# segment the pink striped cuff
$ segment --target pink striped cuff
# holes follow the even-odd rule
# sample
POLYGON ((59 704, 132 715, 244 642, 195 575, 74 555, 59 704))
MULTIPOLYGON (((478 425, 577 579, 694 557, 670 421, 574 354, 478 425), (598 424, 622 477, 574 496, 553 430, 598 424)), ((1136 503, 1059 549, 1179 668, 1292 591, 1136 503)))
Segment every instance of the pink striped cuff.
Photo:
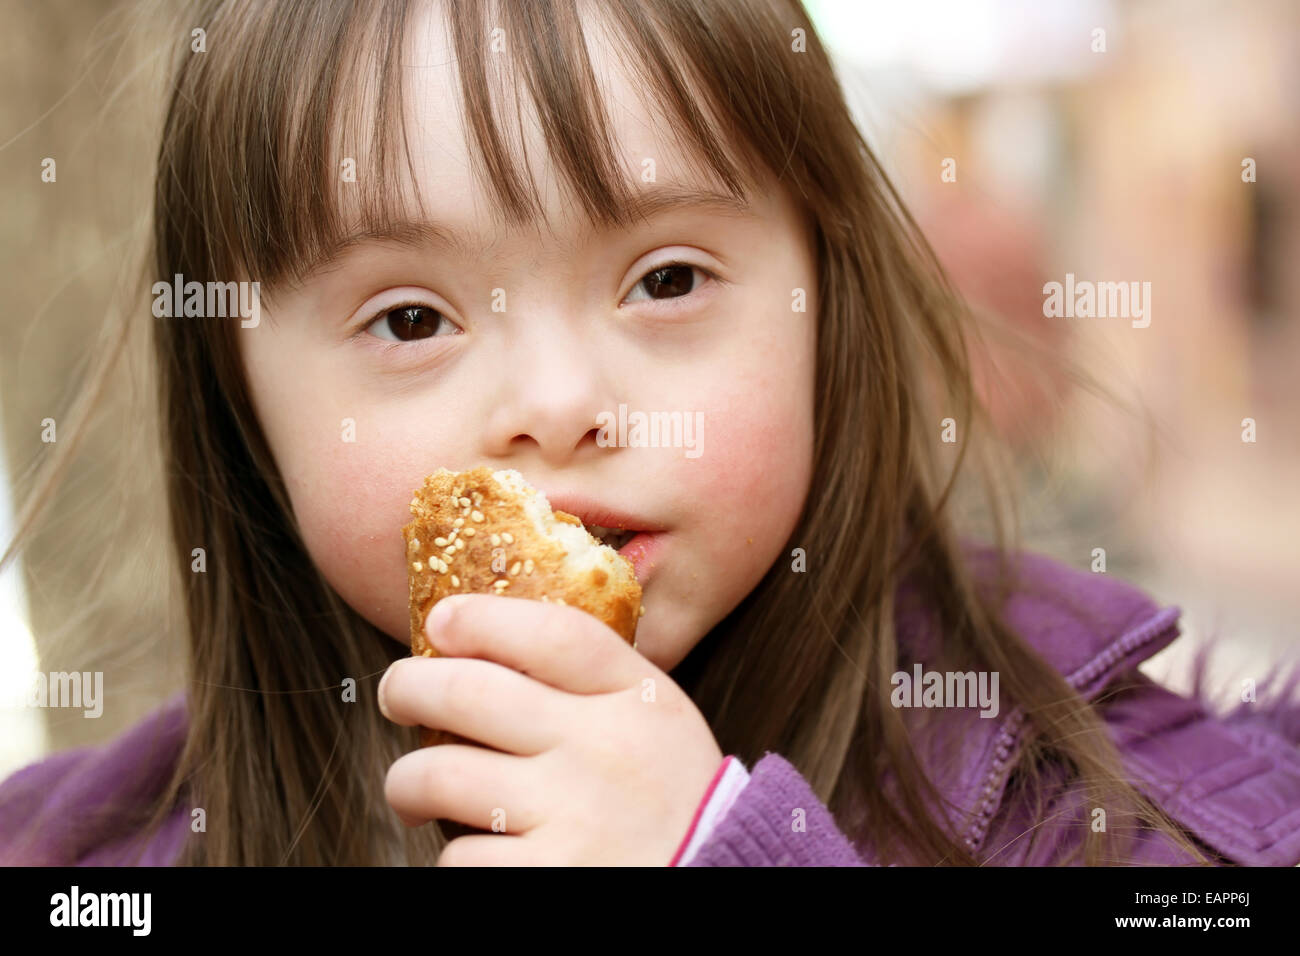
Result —
POLYGON ((749 774, 741 762, 733 756, 728 756, 717 771, 697 810, 687 833, 669 865, 674 866, 687 866, 700 847, 705 843, 715 827, 724 817, 749 780, 749 774))

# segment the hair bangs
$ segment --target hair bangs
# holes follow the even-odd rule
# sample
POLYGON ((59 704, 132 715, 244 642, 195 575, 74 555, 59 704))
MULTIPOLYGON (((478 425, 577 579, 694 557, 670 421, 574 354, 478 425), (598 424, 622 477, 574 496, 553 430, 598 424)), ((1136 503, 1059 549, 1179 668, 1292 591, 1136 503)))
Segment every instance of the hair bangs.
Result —
MULTIPOLYGON (((283 284, 295 284, 339 254, 357 234, 402 237, 404 226, 427 218, 411 152, 410 119, 404 106, 415 3, 405 0, 368 4, 289 2, 217 8, 209 24, 214 50, 190 63, 172 96, 191 98, 200 109, 170 113, 195 117, 192 127, 167 131, 190 162, 159 179, 159 189, 180 188, 186 202, 159 202, 173 210, 186 209, 204 228, 172 222, 173 234, 157 248, 179 250, 181 261, 158 264, 159 272, 225 280, 240 275, 260 282, 265 299, 283 284), (237 61, 220 57, 222 46, 250 51, 237 61), (203 236, 203 249, 185 245, 195 235, 203 236)), ((495 218, 508 227, 549 225, 538 184, 531 175, 524 123, 535 121, 569 195, 594 227, 630 227, 641 215, 633 182, 645 174, 620 167, 608 111, 590 52, 593 43, 617 44, 619 57, 689 165, 684 178, 700 179, 743 202, 761 179, 751 155, 763 145, 745 134, 744 116, 728 115, 727 78, 707 71, 721 53, 704 44, 684 45, 680 33, 706 37, 709 24, 684 22, 674 3, 601 7, 565 0, 498 5, 478 0, 446 0, 440 7, 456 69, 467 151, 495 218), (742 142, 724 142, 718 130, 737 132, 742 142)))

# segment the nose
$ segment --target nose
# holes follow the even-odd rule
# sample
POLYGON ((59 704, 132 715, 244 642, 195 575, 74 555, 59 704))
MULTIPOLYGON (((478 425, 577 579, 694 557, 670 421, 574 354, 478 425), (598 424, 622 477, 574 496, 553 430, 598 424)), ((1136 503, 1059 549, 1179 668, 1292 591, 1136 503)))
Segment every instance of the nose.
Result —
POLYGON ((531 453, 552 467, 560 467, 575 457, 597 449, 598 413, 615 407, 608 392, 610 379, 588 339, 560 321, 543 322, 539 319, 527 335, 521 335, 500 358, 502 369, 498 398, 490 413, 483 438, 485 454, 496 459, 531 453))

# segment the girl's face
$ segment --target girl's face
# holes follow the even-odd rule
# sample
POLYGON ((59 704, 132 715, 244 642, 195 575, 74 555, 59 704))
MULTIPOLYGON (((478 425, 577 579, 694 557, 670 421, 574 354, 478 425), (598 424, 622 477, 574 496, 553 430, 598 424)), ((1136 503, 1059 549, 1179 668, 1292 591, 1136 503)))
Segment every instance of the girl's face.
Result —
MULTIPOLYGON (((744 213, 692 202, 663 208, 630 230, 596 230, 564 198, 536 127, 530 127, 526 150, 555 230, 501 231, 472 178, 458 109, 459 85, 439 19, 427 19, 412 31, 414 69, 408 70, 411 150, 428 219, 454 241, 366 239, 349 246, 305 283, 279 295, 260 324, 236 333, 255 407, 289 493, 305 543, 325 578, 355 610, 402 644, 408 641, 408 584, 401 527, 410 519, 408 504, 425 476, 439 468, 515 468, 564 510, 607 509, 662 530, 654 552, 638 568, 645 610, 638 629, 638 651, 667 672, 744 597, 779 558, 802 509, 811 475, 817 270, 812 232, 784 189, 772 181, 744 213), (693 447, 633 447, 598 443, 602 412, 618 419, 621 405, 627 414, 680 413, 693 447)), ((588 41, 610 105, 614 140, 631 187, 652 198, 703 187, 606 42, 588 41), (642 181, 651 159, 655 182, 642 181)))

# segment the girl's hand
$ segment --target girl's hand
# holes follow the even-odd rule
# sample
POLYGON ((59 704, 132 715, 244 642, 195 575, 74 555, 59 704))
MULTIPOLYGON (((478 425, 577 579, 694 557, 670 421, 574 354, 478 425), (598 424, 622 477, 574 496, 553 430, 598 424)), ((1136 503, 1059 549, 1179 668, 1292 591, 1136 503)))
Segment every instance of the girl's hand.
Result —
POLYGON ((495 749, 449 744, 423 748, 395 760, 386 779, 385 798, 408 826, 449 818, 493 833, 460 837, 446 844, 438 865, 668 865, 724 757, 700 711, 676 683, 597 619, 574 607, 489 595, 460 595, 440 601, 428 618, 426 633, 443 658, 408 658, 394 662, 380 682, 379 709, 393 722, 450 731, 495 749))

